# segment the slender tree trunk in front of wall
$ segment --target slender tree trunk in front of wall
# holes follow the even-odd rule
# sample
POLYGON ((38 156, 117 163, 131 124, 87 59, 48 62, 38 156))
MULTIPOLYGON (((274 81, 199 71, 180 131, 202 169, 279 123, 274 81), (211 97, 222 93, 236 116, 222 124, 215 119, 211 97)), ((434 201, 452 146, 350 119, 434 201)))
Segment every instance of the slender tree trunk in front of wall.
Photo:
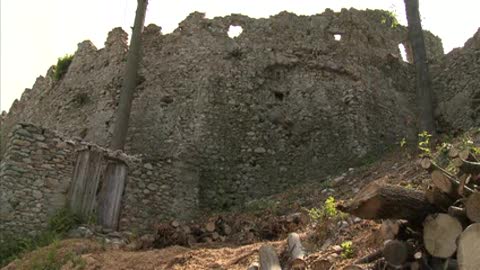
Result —
MULTIPOLYGON (((133 96, 137 84, 138 76, 138 71, 141 59, 142 34, 144 26, 145 17, 148 0, 137 0, 137 7, 135 20, 127 60, 125 75, 120 95, 120 99, 115 118, 115 126, 110 147, 115 150, 123 150, 125 145, 133 96)), ((129 167, 124 162, 117 160, 111 160, 107 165, 104 175, 105 175, 99 196, 98 205, 98 221, 101 226, 108 229, 117 230, 120 215, 121 201, 129 167)))
POLYGON ((127 59, 126 69, 123 83, 120 95, 120 99, 118 107, 116 111, 115 124, 111 145, 111 148, 117 150, 123 150, 126 140, 130 114, 134 91, 137 85, 138 77, 138 71, 141 58, 141 49, 142 39, 141 35, 143 31, 146 11, 148 0, 138 0, 136 15, 129 49, 127 59))
POLYGON ((421 24, 421 20, 419 10, 419 0, 404 0, 408 24, 408 36, 412 49, 414 62, 416 70, 416 86, 417 90, 416 95, 419 112, 420 131, 427 131, 431 134, 435 135, 435 127, 433 107, 433 94, 432 90, 426 51, 424 37, 421 24))

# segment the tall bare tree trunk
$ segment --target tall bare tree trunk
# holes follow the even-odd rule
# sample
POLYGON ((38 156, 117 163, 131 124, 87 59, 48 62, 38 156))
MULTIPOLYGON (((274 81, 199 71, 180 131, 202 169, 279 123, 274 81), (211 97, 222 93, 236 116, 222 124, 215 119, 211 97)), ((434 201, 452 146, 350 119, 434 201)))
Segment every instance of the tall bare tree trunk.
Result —
POLYGON ((119 106, 116 111, 116 117, 114 130, 111 144, 111 148, 117 150, 123 150, 126 140, 133 94, 137 85, 139 64, 141 59, 141 49, 142 39, 141 35, 143 31, 146 11, 148 0, 137 0, 137 8, 134 26, 132 33, 131 41, 128 53, 126 70, 120 96, 119 106))
POLYGON ((433 135, 435 134, 435 126, 433 114, 433 96, 431 84, 431 80, 428 67, 426 51, 419 10, 419 0, 404 0, 408 24, 408 37, 411 44, 416 72, 417 101, 419 109, 420 131, 426 131, 433 135))
MULTIPOLYGON (((138 70, 141 59, 141 54, 142 34, 144 26, 145 17, 148 0, 137 0, 137 7, 135 20, 127 60, 127 64, 118 107, 116 111, 116 119, 114 131, 112 139, 111 148, 115 150, 123 150, 126 140, 132 101, 138 78, 138 70)), ((97 217, 100 225, 107 229, 118 230, 121 205, 121 200, 128 172, 128 166, 120 160, 111 160, 108 164, 104 174, 104 179, 99 196, 98 201, 97 217)))

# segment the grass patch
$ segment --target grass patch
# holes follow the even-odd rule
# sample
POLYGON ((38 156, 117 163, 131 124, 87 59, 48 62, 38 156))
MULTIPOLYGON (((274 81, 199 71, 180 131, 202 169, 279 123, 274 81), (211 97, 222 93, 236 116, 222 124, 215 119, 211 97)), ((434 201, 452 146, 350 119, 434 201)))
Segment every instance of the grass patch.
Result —
MULTIPOLYGON (((2 267, 26 253, 51 244, 57 242, 63 238, 65 233, 67 232, 75 226, 79 224, 79 220, 75 215, 65 208, 60 210, 53 216, 49 219, 47 230, 41 232, 37 235, 33 236, 24 236, 0 235, 0 267, 2 267)), ((56 269, 54 268, 24 268, 27 269, 56 269)))

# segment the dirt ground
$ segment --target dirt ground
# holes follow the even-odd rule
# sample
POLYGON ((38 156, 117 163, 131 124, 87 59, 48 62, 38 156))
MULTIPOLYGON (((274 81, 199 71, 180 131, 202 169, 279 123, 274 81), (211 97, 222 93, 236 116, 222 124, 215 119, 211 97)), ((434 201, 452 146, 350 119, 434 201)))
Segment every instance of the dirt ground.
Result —
MULTIPOLYGON (((74 259, 68 259, 61 269, 65 270, 78 269, 92 270, 109 269, 163 269, 176 270, 229 269, 233 270, 240 269, 245 270, 253 262, 258 261, 258 250, 262 244, 268 243, 272 244, 280 256, 281 263, 286 261, 284 254, 286 242, 283 234, 275 241, 270 242, 259 239, 254 243, 245 245, 234 241, 219 243, 204 243, 196 244, 190 247, 172 246, 166 248, 135 251, 115 250, 97 243, 93 240, 79 239, 72 239, 61 241, 59 251, 56 256, 66 256, 66 254, 75 254, 74 259)), ((287 192, 270 197, 279 202, 276 212, 266 208, 264 213, 256 216, 255 222, 268 216, 282 213, 305 211, 313 207, 321 207, 327 196, 333 196, 339 200, 348 200, 363 186, 372 181, 379 181, 413 187, 421 187, 428 176, 418 165, 418 158, 403 150, 388 154, 382 161, 359 168, 350 170, 342 174, 330 177, 328 186, 323 182, 306 184, 292 189, 287 192)), ((311 269, 315 269, 315 262, 326 258, 333 263, 332 269, 341 269, 345 266, 350 265, 355 260, 374 251, 383 241, 379 235, 379 222, 355 219, 347 216, 344 222, 338 221, 318 223, 310 221, 304 226, 295 231, 300 235, 308 256, 307 261, 311 269), (347 241, 351 241, 353 253, 350 258, 345 257, 337 247, 347 241)), ((35 251, 12 263, 3 269, 9 270, 18 269, 28 269, 28 262, 52 247, 48 246, 35 251)))

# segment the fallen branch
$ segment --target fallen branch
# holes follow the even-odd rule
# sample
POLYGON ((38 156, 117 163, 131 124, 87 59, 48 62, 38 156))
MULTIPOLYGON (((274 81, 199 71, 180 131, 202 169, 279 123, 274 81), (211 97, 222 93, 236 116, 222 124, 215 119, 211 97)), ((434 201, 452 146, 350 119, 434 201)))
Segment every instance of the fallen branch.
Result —
POLYGON ((364 264, 371 263, 383 257, 383 250, 378 250, 365 256, 361 258, 354 262, 356 264, 364 264))

